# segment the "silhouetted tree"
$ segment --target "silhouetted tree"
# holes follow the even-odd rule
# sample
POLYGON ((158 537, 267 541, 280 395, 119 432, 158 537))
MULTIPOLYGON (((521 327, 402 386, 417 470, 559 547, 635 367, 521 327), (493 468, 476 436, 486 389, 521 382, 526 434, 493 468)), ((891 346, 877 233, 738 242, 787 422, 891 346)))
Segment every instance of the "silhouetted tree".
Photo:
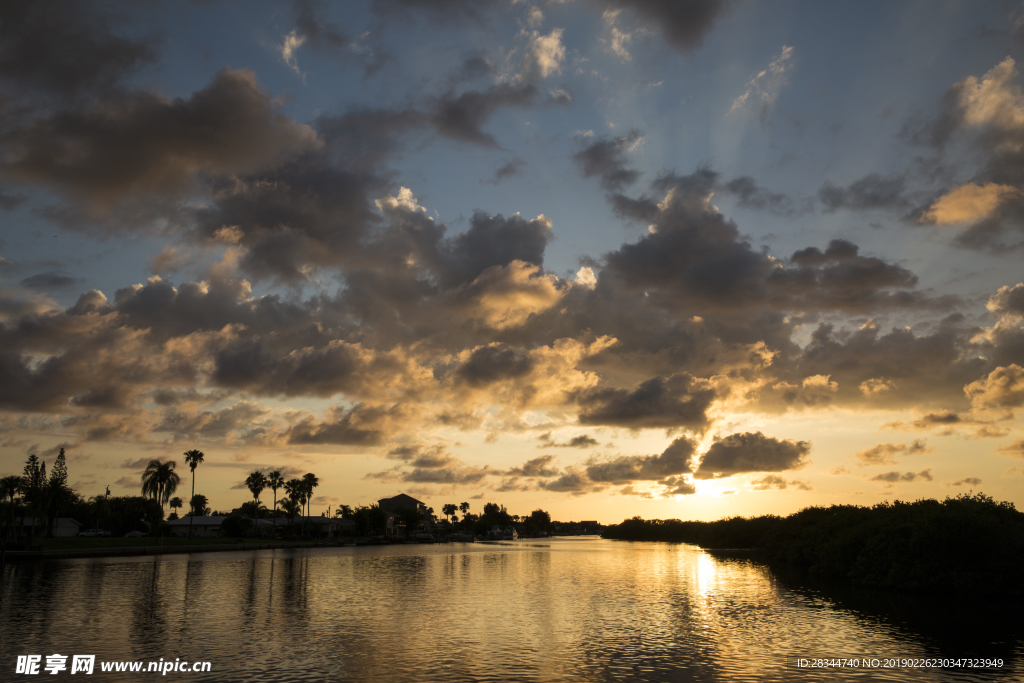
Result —
MULTIPOLYGON (((190 516, 206 516, 210 514, 210 510, 207 497, 201 494, 194 494, 190 500, 190 516)), ((190 535, 191 533, 192 524, 190 520, 190 535)))
POLYGON ((259 496, 266 487, 267 483, 266 476, 257 470, 251 473, 244 482, 252 493, 254 500, 253 523, 254 533, 259 533, 257 528, 258 522, 256 517, 259 507, 259 496))
POLYGON ((285 485, 285 481, 279 471, 272 471, 267 477, 267 485, 273 492, 274 497, 273 506, 273 513, 274 535, 276 536, 277 502, 277 490, 285 485))
MULTIPOLYGON (((189 465, 192 475, 192 499, 195 499, 195 471, 199 464, 204 461, 204 453, 195 449, 184 452, 185 461, 189 465)), ((192 518, 194 515, 190 513, 189 536, 191 540, 193 527, 192 518)))
POLYGON ((180 476, 175 472, 176 466, 176 461, 170 461, 162 462, 155 459, 150 461, 142 476, 142 494, 159 502, 162 506, 168 503, 171 497, 175 492, 180 482, 180 476))

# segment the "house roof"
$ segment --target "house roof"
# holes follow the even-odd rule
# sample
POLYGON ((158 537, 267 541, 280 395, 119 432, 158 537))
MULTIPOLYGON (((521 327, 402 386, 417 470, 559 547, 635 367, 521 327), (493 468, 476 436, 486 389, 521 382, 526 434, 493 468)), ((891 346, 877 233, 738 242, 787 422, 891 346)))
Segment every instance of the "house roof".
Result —
POLYGON ((420 501, 406 494, 402 493, 393 497, 378 500, 378 504, 386 503, 398 506, 415 507, 425 504, 420 501))

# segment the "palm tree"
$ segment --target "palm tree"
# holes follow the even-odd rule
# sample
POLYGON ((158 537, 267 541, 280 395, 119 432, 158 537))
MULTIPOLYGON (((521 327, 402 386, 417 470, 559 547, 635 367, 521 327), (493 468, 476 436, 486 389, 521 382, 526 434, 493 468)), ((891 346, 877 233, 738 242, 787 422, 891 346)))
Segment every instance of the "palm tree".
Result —
POLYGON ((470 504, 467 502, 463 502, 459 505, 459 509, 463 515, 463 528, 465 528, 465 518, 470 508, 470 504))
MULTIPOLYGON (((204 461, 204 454, 196 449, 192 449, 184 453, 186 463, 188 464, 192 473, 192 498, 195 499, 195 478, 194 474, 198 465, 204 461)), ((192 539, 193 517, 190 510, 189 538, 192 539)))
POLYGON ((274 534, 276 538, 276 521, 277 499, 277 490, 285 485, 285 481, 279 471, 272 471, 267 477, 267 486, 272 489, 274 496, 274 503, 273 507, 274 513, 274 534))
POLYGON ((319 481, 315 474, 311 473, 308 473, 303 477, 302 481, 304 485, 306 494, 307 506, 306 515, 309 516, 309 505, 311 502, 314 488, 318 487, 319 481))
POLYGON ((442 506, 442 511, 445 516, 447 521, 450 516, 455 514, 458 508, 455 504, 446 504, 442 506))
POLYGON ((310 513, 310 507, 313 495, 313 490, 319 485, 319 481, 315 474, 311 473, 307 473, 302 480, 304 489, 306 504, 306 517, 308 517, 310 513))
MULTIPOLYGON (((292 504, 286 511, 294 509, 301 510, 305 503, 306 498, 304 481, 300 479, 291 479, 285 483, 284 487, 290 503, 292 504)), ((294 512, 289 512, 292 524, 294 517, 294 512)), ((281 507, 285 507, 283 502, 281 507)))
POLYGON ((206 496, 202 494, 195 494, 190 501, 190 515, 204 516, 209 515, 210 511, 208 504, 208 500, 206 496))
POLYGON ((176 510, 183 507, 183 501, 180 497, 176 497, 170 498, 169 505, 174 512, 176 518, 177 518, 177 514, 176 510))
POLYGON ((150 461, 142 476, 142 494, 147 497, 155 499, 163 507, 169 500, 180 482, 180 477, 175 471, 176 461, 161 462, 155 459, 150 461))
POLYGON ((258 535, 257 531, 259 502, 259 495, 267 487, 267 477, 261 472, 257 470, 251 473, 244 482, 254 496, 254 534, 258 535))

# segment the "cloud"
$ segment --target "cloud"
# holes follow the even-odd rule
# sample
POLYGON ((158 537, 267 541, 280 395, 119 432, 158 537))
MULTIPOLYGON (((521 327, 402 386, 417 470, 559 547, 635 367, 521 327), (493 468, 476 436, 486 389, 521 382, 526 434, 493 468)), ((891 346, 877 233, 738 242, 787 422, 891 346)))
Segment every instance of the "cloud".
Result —
POLYGON ((243 173, 267 167, 320 146, 322 142, 311 127, 294 122, 282 114, 280 104, 262 91, 252 71, 224 69, 204 88, 187 99, 170 99, 155 93, 126 93, 94 105, 40 117, 8 132, 2 142, 5 152, 0 174, 15 183, 55 187, 100 215, 107 214, 116 204, 130 197, 176 193, 189 188, 198 173, 226 174, 243 173))
POLYGON ((855 211, 886 210, 905 208, 909 203, 905 196, 905 180, 903 176, 883 177, 876 173, 870 173, 845 187, 836 186, 830 181, 826 181, 819 190, 817 195, 826 212, 833 212, 843 209, 855 211))
POLYGON ((766 68, 750 79, 744 92, 733 101, 730 112, 746 109, 750 105, 752 98, 759 101, 759 119, 762 129, 770 124, 770 114, 771 108, 783 87, 788 83, 787 71, 793 67, 792 59, 794 51, 793 47, 784 45, 780 54, 766 68))
POLYGON ((999 289, 996 294, 991 297, 986 305, 987 309, 995 313, 1024 316, 1024 283, 1019 283, 1012 287, 1008 286, 1004 286, 999 289))
POLYGON ((566 50, 562 42, 563 29, 553 29, 548 35, 542 35, 536 31, 532 32, 526 49, 520 77, 525 79, 538 78, 546 78, 550 75, 560 73, 562 63, 565 58, 566 50))
POLYGON ((31 276, 24 279, 20 282, 20 286, 42 291, 65 289, 82 282, 82 279, 65 275, 55 272, 47 272, 31 276))
POLYGON ((537 92, 536 86, 529 82, 512 83, 507 82, 494 85, 484 90, 467 90, 457 94, 453 91, 446 92, 434 102, 430 114, 430 121, 440 135, 456 141, 497 148, 499 143, 492 135, 483 131, 482 127, 500 108, 513 107, 523 108, 533 105, 537 92))
POLYGON ((1011 409, 1024 406, 1024 368, 1014 364, 1003 367, 998 367, 987 375, 971 383, 964 387, 964 394, 976 409, 994 408, 1011 409))
POLYGON ((920 480, 925 481, 932 481, 931 469, 926 469, 917 473, 909 472, 902 474, 896 471, 892 471, 880 474, 870 478, 870 481, 876 481, 888 483, 907 482, 911 482, 920 480))
POLYGON ((495 170, 494 177, 488 180, 480 179, 481 184, 491 184, 495 185, 508 178, 520 175, 525 163, 520 159, 513 159, 503 164, 495 170))
POLYGON ((288 429, 284 436, 287 443, 295 445, 344 445, 367 446, 382 444, 402 421, 406 412, 401 405, 383 406, 358 404, 349 409, 335 407, 330 410, 326 420, 318 422, 312 417, 305 418, 288 429))
POLYGON ((626 427, 631 429, 654 428, 676 429, 681 428, 703 431, 709 424, 707 412, 717 393, 707 380, 698 379, 686 373, 679 373, 666 377, 656 377, 641 383, 633 390, 607 387, 586 389, 576 394, 575 401, 580 408, 579 419, 580 424, 626 427))
POLYGON ((773 192, 759 186, 754 178, 750 176, 742 176, 732 179, 720 187, 722 192, 736 196, 738 206, 747 210, 765 211, 774 215, 789 217, 812 211, 812 202, 808 200, 798 202, 784 193, 773 192))
POLYGON ((732 434, 713 443, 703 457, 694 475, 696 479, 707 479, 727 477, 739 474, 755 472, 775 472, 798 469, 806 464, 805 456, 810 452, 810 445, 807 441, 781 440, 766 436, 760 432, 753 433, 748 432, 732 434))
POLYGON ((777 475, 767 475, 762 478, 751 480, 752 490, 758 491, 771 490, 785 490, 791 485, 801 490, 812 490, 811 486, 800 480, 794 480, 788 481, 777 475))
POLYGON ((15 86, 8 94, 20 93, 23 97, 36 90, 63 100, 109 92, 126 76, 139 67, 155 60, 158 41, 151 36, 133 39, 120 35, 118 31, 125 22, 123 17, 109 10, 68 0, 51 3, 45 7, 29 0, 5 3, 4 20, 0 32, 0 41, 4 46, 4 56, 0 71, 0 80, 15 86))
POLYGON ((626 167, 626 153, 634 151, 643 141, 644 135, 638 130, 632 130, 626 135, 616 138, 602 137, 594 139, 573 155, 573 160, 579 167, 585 178, 600 177, 602 187, 609 192, 619 191, 625 186, 633 183, 641 176, 638 171, 626 167))
POLYGON ((998 453, 1008 455, 1017 458, 1024 458, 1024 439, 1018 439, 1018 440, 1010 443, 1001 445, 996 449, 998 453))
POLYGON ((674 0, 606 0, 605 6, 630 12, 637 18, 658 28, 669 45, 682 51, 693 51, 703 44, 704 37, 718 19, 725 11, 730 3, 724 0, 698 0, 694 2, 679 3, 674 0))
POLYGON ((538 477, 549 478, 558 476, 559 470, 549 466, 554 462, 555 457, 551 455, 543 455, 529 460, 522 465, 518 467, 511 468, 506 474, 514 477, 538 477))
POLYGON ((970 486, 973 487, 979 486, 982 482, 981 478, 973 477, 969 477, 944 484, 945 486, 950 487, 970 486))
POLYGON ((537 446, 537 448, 588 448, 600 444, 597 440, 587 434, 584 434, 573 437, 569 441, 562 443, 556 443, 548 441, 537 446))
POLYGON ((993 214, 1005 200, 1022 196, 1021 190, 1008 186, 990 183, 980 186, 973 183, 967 183, 954 188, 935 200, 929 208, 921 215, 919 222, 943 225, 970 223, 984 219, 993 214))
POLYGON ((695 450, 693 442, 685 438, 678 438, 661 455, 643 456, 619 456, 604 460, 590 459, 585 467, 588 480, 594 482, 621 484, 643 480, 659 480, 675 475, 692 473, 691 460, 695 450))
POLYGON ((896 464, 895 455, 900 454, 910 455, 930 452, 924 440, 916 440, 909 444, 882 443, 860 452, 855 455, 859 467, 875 465, 891 465, 896 464))

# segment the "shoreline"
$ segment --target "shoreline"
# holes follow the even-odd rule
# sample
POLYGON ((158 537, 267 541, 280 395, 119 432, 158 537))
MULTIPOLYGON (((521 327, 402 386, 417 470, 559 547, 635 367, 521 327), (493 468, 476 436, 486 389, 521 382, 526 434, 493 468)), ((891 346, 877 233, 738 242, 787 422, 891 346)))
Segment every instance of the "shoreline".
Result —
POLYGON ((32 561, 56 559, 77 559, 101 557, 133 557, 137 556, 215 552, 299 548, 326 547, 342 547, 355 544, 330 543, 309 541, 285 541, 268 543, 240 543, 177 545, 161 545, 126 547, 67 549, 20 551, 6 551, 4 561, 32 561))

